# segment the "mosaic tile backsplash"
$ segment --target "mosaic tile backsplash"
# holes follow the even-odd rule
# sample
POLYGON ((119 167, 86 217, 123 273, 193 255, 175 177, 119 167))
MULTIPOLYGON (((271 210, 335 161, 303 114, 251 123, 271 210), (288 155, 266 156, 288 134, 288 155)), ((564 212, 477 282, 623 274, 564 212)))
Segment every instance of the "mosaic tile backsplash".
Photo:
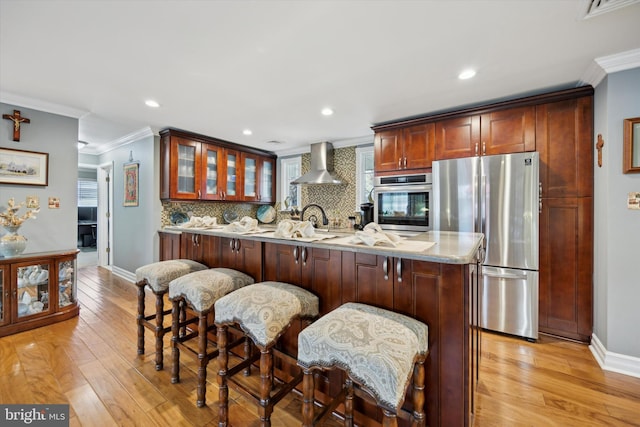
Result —
MULTIPOLYGON (((303 186, 301 192, 302 206, 311 203, 320 205, 330 219, 336 219, 342 228, 348 226, 348 217, 354 215, 356 207, 356 151, 354 146, 334 149, 334 167, 335 173, 343 183, 338 185, 303 186)), ((206 202, 163 202, 163 209, 161 213, 161 222, 163 226, 171 225, 169 217, 176 211, 197 216, 203 216, 207 215, 217 217, 220 224, 224 223, 223 214, 226 210, 234 211, 239 217, 248 216, 255 218, 259 205, 243 203, 206 202)), ((302 154, 301 165, 303 174, 310 170, 310 153, 302 154)), ((278 211, 277 221, 291 216, 287 213, 279 211, 281 203, 277 201, 274 205, 278 211)), ((309 214, 313 213, 313 208, 309 208, 309 214)), ((319 217, 319 212, 315 212, 315 214, 319 217)))

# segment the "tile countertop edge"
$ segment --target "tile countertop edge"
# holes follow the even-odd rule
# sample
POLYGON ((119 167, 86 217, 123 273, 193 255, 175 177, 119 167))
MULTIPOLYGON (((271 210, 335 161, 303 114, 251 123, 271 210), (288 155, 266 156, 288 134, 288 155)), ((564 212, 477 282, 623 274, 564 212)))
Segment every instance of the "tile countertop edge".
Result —
MULTIPOLYGON (((478 233, 446 232, 430 231, 406 239, 416 241, 429 241, 437 243, 432 247, 422 252, 397 251, 392 247, 384 247, 356 246, 336 244, 332 244, 332 239, 321 240, 312 242, 303 242, 291 239, 268 237, 260 233, 252 234, 242 234, 224 231, 220 229, 193 229, 171 226, 167 226, 158 231, 178 234, 184 232, 233 238, 238 238, 266 242, 273 242, 303 246, 382 255, 440 263, 451 264, 468 264, 476 261, 476 254, 483 241, 483 234, 478 233)), ((341 237, 347 236, 349 233, 341 233, 341 237)))

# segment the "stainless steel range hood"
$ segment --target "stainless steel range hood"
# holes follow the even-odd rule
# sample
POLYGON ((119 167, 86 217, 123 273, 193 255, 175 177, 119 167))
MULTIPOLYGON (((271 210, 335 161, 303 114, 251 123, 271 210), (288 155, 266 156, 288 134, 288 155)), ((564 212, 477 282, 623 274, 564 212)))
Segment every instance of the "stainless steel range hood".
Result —
POLYGON ((310 162, 311 170, 305 174, 293 181, 290 184, 297 185, 339 184, 343 183, 334 175, 333 168, 333 149, 331 144, 327 142, 321 142, 312 144, 311 145, 311 157, 310 162))

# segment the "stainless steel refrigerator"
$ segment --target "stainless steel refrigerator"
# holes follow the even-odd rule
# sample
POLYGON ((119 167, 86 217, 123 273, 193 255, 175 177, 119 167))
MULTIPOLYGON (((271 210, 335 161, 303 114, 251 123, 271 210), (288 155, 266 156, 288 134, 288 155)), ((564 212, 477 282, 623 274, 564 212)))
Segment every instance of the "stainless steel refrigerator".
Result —
POLYGON ((485 255, 481 270, 479 297, 480 327, 523 337, 533 340, 538 339, 538 291, 539 247, 538 243, 539 227, 539 154, 534 152, 433 161, 433 185, 431 210, 434 230, 480 232, 485 234, 485 255))

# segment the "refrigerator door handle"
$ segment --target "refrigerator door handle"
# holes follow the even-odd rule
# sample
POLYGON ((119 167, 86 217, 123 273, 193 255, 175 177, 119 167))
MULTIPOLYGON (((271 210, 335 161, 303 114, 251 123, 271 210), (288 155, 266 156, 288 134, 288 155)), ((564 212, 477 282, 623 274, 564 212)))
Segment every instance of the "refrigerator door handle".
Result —
POLYGON ((494 268, 488 267, 483 267, 482 272, 484 276, 492 277, 496 277, 508 279, 522 279, 527 277, 527 272, 523 270, 513 270, 509 269, 509 271, 504 271, 505 269, 494 268))
POLYGON ((479 230, 480 233, 485 233, 485 227, 487 215, 486 208, 487 210, 487 202, 486 197, 487 199, 486 188, 486 176, 482 174, 481 178, 480 201, 480 207, 479 230))

